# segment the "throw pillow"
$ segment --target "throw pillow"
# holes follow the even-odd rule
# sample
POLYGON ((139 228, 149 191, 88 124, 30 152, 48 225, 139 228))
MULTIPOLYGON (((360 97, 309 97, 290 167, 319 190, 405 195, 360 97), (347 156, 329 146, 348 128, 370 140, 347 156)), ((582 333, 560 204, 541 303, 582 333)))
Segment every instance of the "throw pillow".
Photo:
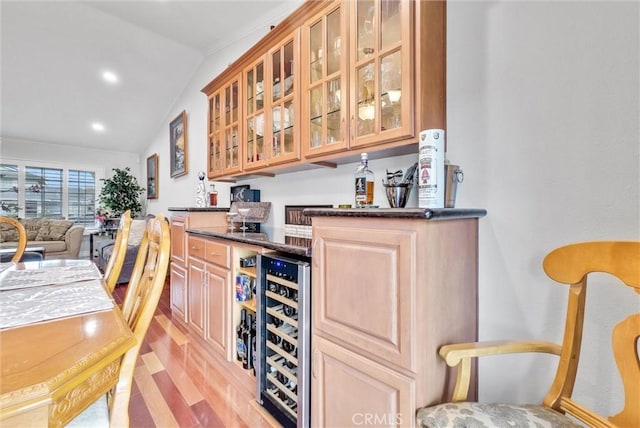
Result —
POLYGON ((21 221, 25 227, 27 235, 27 240, 32 241, 36 240, 36 238, 43 223, 46 219, 38 218, 27 218, 21 220, 21 221))
POLYGON ((141 241, 145 231, 147 222, 146 220, 138 220, 134 219, 131 224, 129 236, 128 241, 128 246, 138 246, 141 241))
POLYGON ((73 221, 63 220, 59 220, 45 219, 35 240, 42 241, 64 241, 66 232, 70 229, 73 224, 73 221))

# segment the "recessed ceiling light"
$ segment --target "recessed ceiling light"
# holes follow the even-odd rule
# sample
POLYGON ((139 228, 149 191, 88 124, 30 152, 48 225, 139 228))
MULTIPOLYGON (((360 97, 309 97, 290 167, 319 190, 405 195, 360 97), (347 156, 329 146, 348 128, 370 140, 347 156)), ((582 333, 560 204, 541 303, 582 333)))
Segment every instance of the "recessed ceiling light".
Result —
POLYGON ((92 129, 97 132, 103 132, 105 129, 104 125, 101 123, 95 122, 91 124, 92 129))
POLYGON ((107 82, 110 83, 114 84, 118 82, 119 80, 118 76, 113 72, 111 71, 104 71, 102 74, 103 79, 107 82))

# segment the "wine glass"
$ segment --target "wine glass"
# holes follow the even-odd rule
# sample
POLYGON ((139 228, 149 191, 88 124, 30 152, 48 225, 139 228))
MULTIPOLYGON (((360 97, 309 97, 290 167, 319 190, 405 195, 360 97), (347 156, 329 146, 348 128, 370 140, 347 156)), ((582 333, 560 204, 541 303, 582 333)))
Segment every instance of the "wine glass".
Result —
POLYGON ((246 223, 245 224, 247 214, 250 212, 250 208, 238 208, 238 212, 240 215, 242 219, 242 227, 240 228, 243 232, 247 230, 246 223))
POLYGON ((228 220, 230 226, 229 227, 230 232, 233 233, 234 231, 234 217, 236 217, 238 213, 234 211, 230 211, 226 213, 228 220))

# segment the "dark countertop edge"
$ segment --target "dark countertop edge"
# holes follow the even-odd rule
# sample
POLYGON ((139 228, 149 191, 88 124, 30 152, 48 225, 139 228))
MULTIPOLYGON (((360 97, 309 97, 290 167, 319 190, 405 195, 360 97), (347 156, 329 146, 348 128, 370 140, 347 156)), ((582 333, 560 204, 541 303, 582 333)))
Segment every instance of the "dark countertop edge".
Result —
POLYGON ((285 253, 306 257, 311 257, 311 248, 276 243, 268 241, 249 238, 251 237, 244 237, 237 232, 232 234, 227 232, 222 232, 208 231, 197 229, 187 229, 186 232, 196 235, 211 237, 249 244, 278 251, 285 253))
POLYGON ((169 211, 177 211, 198 212, 228 212, 230 208, 229 207, 223 208, 225 207, 170 207, 166 209, 169 211))
POLYGON ((320 216, 355 217, 382 218, 411 219, 440 220, 471 218, 479 218, 484 217, 488 212, 484 209, 450 208, 435 209, 423 208, 354 208, 349 209, 335 208, 307 208, 303 210, 303 215, 311 217, 320 216))

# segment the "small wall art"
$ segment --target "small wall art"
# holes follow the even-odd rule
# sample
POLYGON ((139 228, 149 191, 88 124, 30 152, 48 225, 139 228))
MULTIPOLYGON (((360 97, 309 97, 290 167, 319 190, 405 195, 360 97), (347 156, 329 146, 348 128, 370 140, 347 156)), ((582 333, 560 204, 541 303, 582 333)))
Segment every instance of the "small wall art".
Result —
POLYGON ((147 170, 147 199, 157 199, 158 197, 158 155, 154 154, 147 158, 146 166, 147 170))
POLYGON ((182 111, 170 124, 170 169, 171 177, 177 177, 187 174, 188 170, 187 160, 188 158, 188 143, 187 120, 186 111, 182 111))

